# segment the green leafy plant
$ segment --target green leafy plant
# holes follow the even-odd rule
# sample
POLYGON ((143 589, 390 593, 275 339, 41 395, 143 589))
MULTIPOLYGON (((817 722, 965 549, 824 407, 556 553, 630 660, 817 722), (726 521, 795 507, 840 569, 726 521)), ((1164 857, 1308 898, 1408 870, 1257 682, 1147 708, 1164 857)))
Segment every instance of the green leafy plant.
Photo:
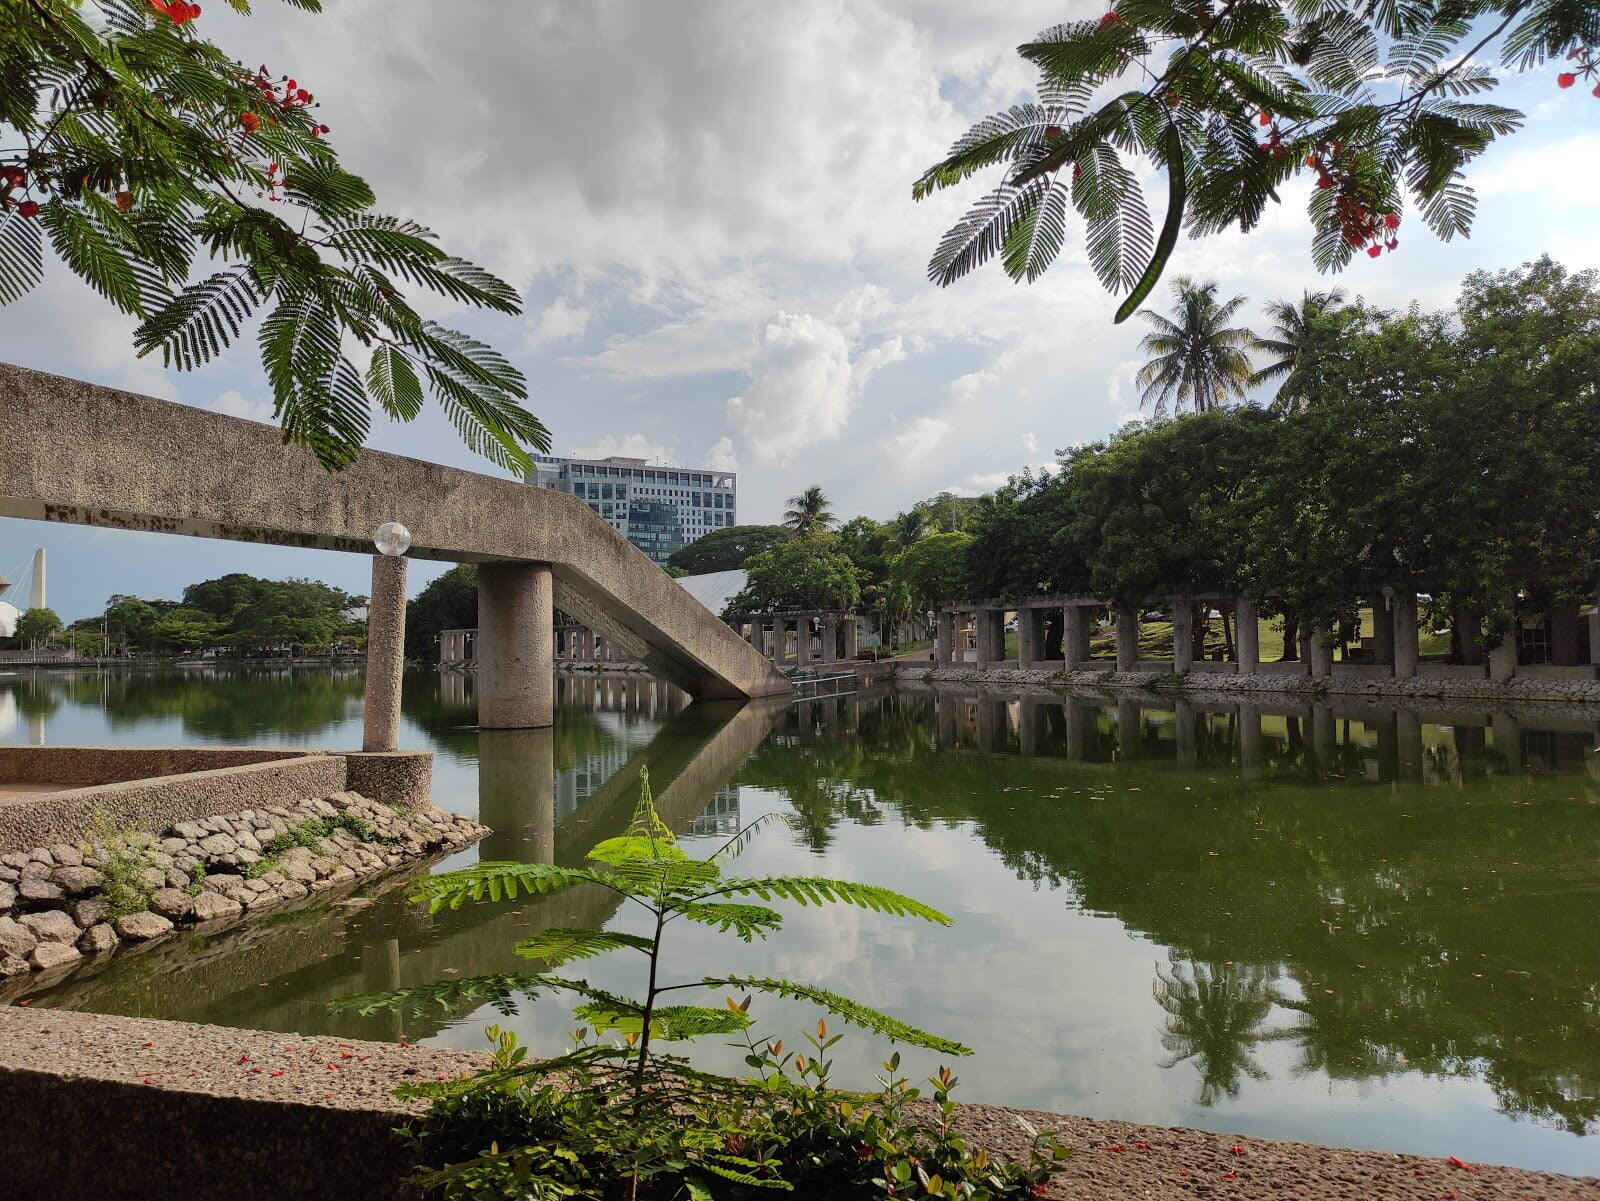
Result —
POLYGON ((103 878, 101 890, 112 918, 127 916, 148 909, 154 890, 143 877, 153 867, 144 848, 136 842, 134 829, 114 827, 103 811, 91 813, 89 825, 90 837, 78 847, 81 855, 97 854, 100 860, 99 870, 103 878))
MULTIPOLYGON (((190 371, 215 359, 261 315, 257 343, 285 440, 308 447, 330 469, 348 465, 366 438, 373 409, 405 422, 417 417, 429 391, 474 451, 519 472, 532 466, 526 448, 549 449, 546 427, 517 403, 528 396, 523 376, 492 348, 420 315, 402 294, 411 285, 461 304, 514 314, 521 310, 518 291, 485 270, 438 247, 434 233, 411 220, 374 213, 369 185, 341 166, 313 93, 296 79, 247 66, 195 33, 201 7, 182 0, 31 0, 0 6, 0 40, 6 66, 0 84, 0 305, 19 301, 44 278, 46 237, 66 266, 124 312, 141 320, 134 341, 141 356, 159 350, 168 365, 190 371), (201 253, 215 266, 203 279, 192 279, 201 253), (346 354, 355 346, 367 357, 364 372, 346 354)), ((296 8, 319 12, 320 0, 285 0, 296 8)), ((228 0, 234 10, 249 12, 248 0, 228 0)))
POLYGON ((1463 170, 1496 139, 1518 130, 1524 114, 1480 99, 1499 83, 1490 57, 1497 48, 1502 69, 1521 72, 1564 60, 1555 82, 1562 90, 1600 77, 1600 7, 1557 0, 1197 0, 1117 0, 1100 18, 1067 22, 1045 30, 1018 51, 1039 72, 1038 101, 1013 106, 972 126, 912 187, 917 200, 1000 164, 1003 177, 944 237, 928 265, 931 280, 945 286, 996 256, 1012 279, 1033 281, 1051 265, 1066 240, 1070 209, 1082 219, 1087 257, 1107 291, 1129 293, 1115 315, 1119 323, 1135 312, 1159 279, 1181 231, 1198 238, 1235 226, 1248 232, 1297 175, 1313 180, 1307 208, 1314 230, 1313 257, 1320 270, 1340 269, 1358 250, 1375 257, 1396 247, 1406 196, 1441 240, 1469 233, 1476 202, 1463 170), (1156 228, 1129 157, 1143 158, 1167 178, 1166 214, 1156 228))
POLYGON ((188 874, 190 882, 186 889, 191 896, 198 896, 203 888, 203 883, 207 874, 207 868, 205 862, 196 862, 190 869, 188 874))
POLYGON ((399 845, 401 840, 381 835, 369 821, 354 814, 344 812, 332 817, 308 818, 273 838, 262 847, 261 857, 246 870, 246 877, 255 878, 276 869, 284 852, 295 847, 312 848, 318 840, 325 838, 338 829, 347 829, 363 842, 392 846, 399 845))
POLYGON ((492 1027, 493 1065, 459 1080, 410 1086, 401 1094, 431 1098, 434 1104, 412 1130, 426 1165, 417 1183, 445 1198, 592 1197, 604 1201, 706 1201, 790 1190, 804 1196, 928 1198, 976 1201, 1040 1194, 1052 1164, 1067 1154, 1051 1136, 1036 1133, 1028 1164, 1015 1163, 969 1147, 955 1126, 954 1077, 944 1068, 931 1080, 933 1121, 918 1120, 908 1107, 923 1094, 898 1075, 899 1053, 887 1061, 878 1092, 851 1095, 830 1089, 831 1053, 839 1038, 820 1020, 805 1052, 785 1053, 782 1043, 754 1037, 749 1009, 755 992, 802 1000, 888 1040, 952 1055, 970 1054, 969 1048, 811 983, 736 974, 672 981, 664 951, 665 934, 679 921, 705 925, 748 943, 781 930, 784 916, 766 902, 853 905, 881 913, 949 925, 949 917, 915 899, 876 885, 813 877, 731 875, 727 868, 755 831, 748 826, 708 859, 690 859, 655 811, 646 774, 629 831, 591 849, 592 868, 494 862, 424 879, 412 894, 433 909, 546 895, 583 884, 610 890, 647 913, 651 934, 551 928, 517 943, 518 954, 543 964, 544 972, 483 976, 347 999, 338 1006, 363 1013, 486 1004, 513 1014, 516 998, 561 991, 580 997, 572 1051, 533 1061, 511 1033, 492 1027), (607 953, 638 955, 646 986, 640 999, 621 996, 579 978, 548 974, 565 964, 607 953), (751 1077, 727 1077, 702 1071, 661 1045, 727 1034, 739 1036, 751 1077), (721 1006, 676 1001, 683 991, 723 993, 721 1006))

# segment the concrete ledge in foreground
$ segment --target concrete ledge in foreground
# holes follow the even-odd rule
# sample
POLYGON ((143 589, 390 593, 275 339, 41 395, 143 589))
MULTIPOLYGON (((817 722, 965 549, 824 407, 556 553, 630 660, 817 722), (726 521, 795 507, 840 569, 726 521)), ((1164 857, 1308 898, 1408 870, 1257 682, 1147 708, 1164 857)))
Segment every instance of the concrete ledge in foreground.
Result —
MULTIPOLYGON (((0 1179, 18 1201, 174 1201, 366 1201, 390 1198, 407 1161, 391 1130, 412 1111, 389 1091, 402 1082, 462 1073, 487 1061, 480 1053, 13 1007, 0 1009, 0 1179)), ((1058 1130, 1076 1154, 1054 1181, 1050 1196, 1077 1201, 1192 1201, 1196 1198, 1434 1201, 1453 1192, 1463 1201, 1600 1201, 1600 1179, 1485 1165, 1457 1166, 1444 1159, 1340 1149, 1191 1130, 968 1105, 959 1119, 969 1138, 998 1152, 1016 1154, 1026 1140, 1014 1117, 1020 1112, 1038 1127, 1058 1130)))

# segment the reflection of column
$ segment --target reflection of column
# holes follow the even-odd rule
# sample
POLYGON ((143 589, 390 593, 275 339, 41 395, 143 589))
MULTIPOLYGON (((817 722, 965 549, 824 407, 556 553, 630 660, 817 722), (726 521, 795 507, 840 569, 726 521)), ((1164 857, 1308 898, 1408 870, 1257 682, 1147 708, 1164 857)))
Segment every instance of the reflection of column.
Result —
POLYGON ((1459 726, 1452 727, 1453 740, 1458 764, 1463 766, 1470 761, 1481 760, 1486 748, 1485 731, 1484 727, 1475 725, 1459 726))
POLYGON ((1117 722, 1118 738, 1117 759, 1122 760, 1130 760, 1137 757, 1141 731, 1140 709, 1137 701, 1126 699, 1117 701, 1117 722))
POLYGON ((1024 698, 1019 702, 1019 743, 1021 754, 1027 757, 1037 756, 1044 736, 1047 711, 1045 702, 1039 700, 1024 698))
POLYGON ((1173 643, 1173 656, 1174 672, 1185 673, 1191 670, 1193 662, 1194 603, 1187 601, 1178 601, 1173 603, 1171 608, 1173 643))
POLYGON ((554 732, 551 728, 480 731, 478 742, 478 820, 493 831, 479 845, 480 860, 507 860, 546 863, 554 862, 555 800, 554 732))
POLYGON ((1257 613, 1253 600, 1246 596, 1240 596, 1236 603, 1236 622, 1235 639, 1237 659, 1237 673, 1241 675, 1253 675, 1259 672, 1259 630, 1257 613))
POLYGON ((1085 607, 1069 603, 1064 609, 1063 653, 1066 670, 1076 670, 1084 667, 1089 657, 1089 635, 1085 607))
POLYGON ((1398 590, 1393 598, 1391 614, 1393 629, 1392 633, 1394 674, 1395 678, 1406 679, 1414 678, 1417 674, 1419 655, 1418 605, 1416 591, 1398 590))
POLYGON ((938 611, 936 622, 935 664, 944 665, 954 662, 954 640, 955 614, 949 610, 938 611))
POLYGON ((1003 748, 1005 742, 1006 724, 1006 702, 987 697, 980 696, 978 700, 978 741, 980 751, 992 752, 1003 748))
MULTIPOLYGON (((380 941, 361 943, 360 957, 363 991, 367 993, 389 992, 402 987, 400 968, 400 947, 398 939, 391 938, 380 941)), ((404 1016, 401 1010, 385 1008, 378 1011, 376 1017, 383 1034, 390 1039, 397 1040, 404 1035, 404 1016)))
POLYGON ((35 713, 28 716, 29 740, 29 745, 40 746, 45 745, 45 719, 43 713, 35 713))
POLYGON ((1424 774, 1424 749, 1422 727, 1419 713, 1401 709, 1396 715, 1399 778, 1411 781, 1421 781, 1424 774))
POLYGON ((1372 717, 1367 724, 1375 730, 1377 739, 1377 761, 1379 780, 1387 782, 1398 778, 1400 774, 1400 750, 1398 713, 1392 710, 1372 717))
POLYGON ((1240 705, 1237 711, 1240 730, 1240 762, 1242 771, 1247 774, 1257 774, 1264 767, 1264 741, 1262 727, 1262 717, 1260 709, 1251 705, 1240 705))
POLYGON ((1137 611, 1118 607, 1115 616, 1115 644, 1116 668, 1118 672, 1130 672, 1134 670, 1139 658, 1138 642, 1139 634, 1139 615, 1137 611))
POLYGON ((1180 699, 1175 706, 1176 744, 1178 765, 1182 767, 1194 767, 1197 762, 1196 712, 1193 703, 1180 699))
POLYGON ((935 698, 937 735, 937 744, 940 749, 954 748, 957 743, 957 701, 954 696, 947 694, 938 694, 935 698))
POLYGON ((1494 750, 1511 770, 1521 770, 1523 763, 1520 726, 1516 718, 1508 713, 1497 711, 1491 715, 1491 728, 1494 750))
POLYGON ((1065 734, 1067 757, 1070 760, 1080 761, 1084 759, 1090 744, 1089 732, 1092 724, 1093 708, 1080 699, 1069 697, 1065 703, 1065 734))
POLYGON ((1335 717, 1331 707, 1324 705, 1313 705, 1312 710, 1312 739, 1314 751, 1320 763, 1325 766, 1332 762, 1337 743, 1337 729, 1335 717))

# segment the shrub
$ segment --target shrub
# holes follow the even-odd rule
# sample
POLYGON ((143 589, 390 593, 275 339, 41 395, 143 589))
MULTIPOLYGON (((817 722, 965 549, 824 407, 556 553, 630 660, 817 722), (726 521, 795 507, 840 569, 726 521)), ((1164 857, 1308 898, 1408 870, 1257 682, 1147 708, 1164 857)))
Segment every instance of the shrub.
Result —
POLYGON ((818 1198, 943 1198, 947 1201, 987 1201, 1041 1194, 1051 1165, 1068 1154, 1051 1135, 1034 1134, 1028 1163, 1012 1162, 969 1147, 955 1127, 954 1076, 943 1067, 930 1079, 933 1120, 922 1120, 907 1107, 924 1093, 899 1075, 900 1054, 892 1055, 874 1092, 844 1093, 829 1087, 836 1036, 822 1020, 798 1053, 752 1034, 751 1001, 756 992, 809 1001, 851 1024, 904 1044, 961 1056, 970 1049, 812 984, 738 975, 668 982, 663 937, 672 922, 691 921, 750 942, 779 931, 784 917, 764 902, 840 903, 949 925, 950 918, 918 901, 878 886, 811 877, 737 877, 725 871, 755 830, 749 826, 705 861, 690 859, 655 812, 646 775, 629 831, 590 850, 591 868, 490 862, 419 881, 412 896, 438 908, 543 895, 581 884, 600 886, 642 906, 652 917, 652 935, 553 927, 516 944, 519 955, 543 963, 542 972, 484 976, 344 1000, 337 1005, 363 1013, 488 1003, 510 1015, 518 997, 560 990, 580 996, 572 1050, 546 1061, 531 1060, 512 1034, 491 1026, 492 1064, 458 1080, 407 1086, 400 1095, 431 1098, 432 1106, 410 1129, 424 1165, 414 1182, 432 1196, 475 1201, 576 1197, 610 1201, 721 1201, 785 1191, 818 1198), (612 993, 579 979, 547 974, 567 963, 614 951, 641 955, 646 982, 642 1001, 612 993), (739 1035, 753 1076, 728 1077, 700 1071, 683 1057, 662 1052, 661 1043, 715 1036, 739 1035), (668 1003, 667 995, 688 989, 723 993, 722 1006, 668 1003))

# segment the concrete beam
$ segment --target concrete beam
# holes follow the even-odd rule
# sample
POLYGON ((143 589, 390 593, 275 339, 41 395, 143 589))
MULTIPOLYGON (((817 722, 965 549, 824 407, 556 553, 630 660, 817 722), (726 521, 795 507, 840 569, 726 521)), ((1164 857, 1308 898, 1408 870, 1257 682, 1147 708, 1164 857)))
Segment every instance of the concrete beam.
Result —
POLYGON ((552 725, 555 693, 553 643, 554 602, 551 571, 542 564, 483 564, 479 571, 478 598, 480 651, 476 683, 479 726, 483 729, 517 729, 543 727, 552 725))
POLYGON ((374 529, 385 521, 399 521, 414 534, 409 557, 459 562, 546 563, 563 595, 584 598, 593 628, 620 646, 647 648, 644 663, 703 697, 785 695, 793 686, 729 629, 576 496, 428 462, 364 449, 345 471, 329 472, 303 447, 285 445, 273 426, 7 365, 0 369, 0 516, 370 554, 374 529))

